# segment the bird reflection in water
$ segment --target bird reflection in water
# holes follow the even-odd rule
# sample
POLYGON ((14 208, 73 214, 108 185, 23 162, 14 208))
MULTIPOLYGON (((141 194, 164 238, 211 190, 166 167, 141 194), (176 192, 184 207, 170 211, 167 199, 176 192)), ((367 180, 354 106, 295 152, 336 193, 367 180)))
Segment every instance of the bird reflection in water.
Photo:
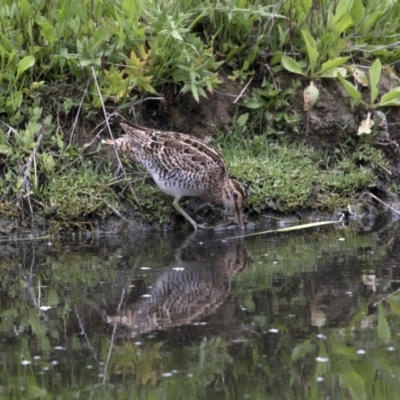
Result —
POLYGON ((156 330, 166 330, 170 328, 185 325, 199 321, 212 314, 221 306, 230 293, 232 278, 237 274, 245 270, 249 264, 249 258, 244 247, 242 239, 228 240, 217 247, 213 245, 214 254, 195 261, 183 261, 180 255, 184 249, 188 248, 194 236, 189 238, 177 252, 177 261, 164 269, 153 284, 147 296, 132 304, 127 307, 122 307, 117 315, 107 315, 107 321, 112 324, 116 324, 131 328, 133 334, 146 333, 156 330))

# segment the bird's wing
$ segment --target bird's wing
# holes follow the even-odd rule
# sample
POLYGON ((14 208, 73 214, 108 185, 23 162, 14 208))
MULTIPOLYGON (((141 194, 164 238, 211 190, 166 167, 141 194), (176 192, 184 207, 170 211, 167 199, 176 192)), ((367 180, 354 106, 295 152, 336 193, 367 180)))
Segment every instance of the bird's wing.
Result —
POLYGON ((222 176, 227 173, 225 163, 221 155, 214 149, 201 140, 188 135, 174 132, 166 132, 140 129, 124 124, 120 124, 124 130, 147 157, 151 159, 165 169, 172 170, 188 170, 206 173, 214 173, 222 176))
POLYGON ((185 169, 200 173, 213 174, 217 174, 221 177, 228 173, 222 156, 215 150, 202 141, 186 135, 166 133, 162 135, 158 135, 157 139, 148 145, 152 150, 157 148, 161 159, 165 159, 170 169, 185 169))

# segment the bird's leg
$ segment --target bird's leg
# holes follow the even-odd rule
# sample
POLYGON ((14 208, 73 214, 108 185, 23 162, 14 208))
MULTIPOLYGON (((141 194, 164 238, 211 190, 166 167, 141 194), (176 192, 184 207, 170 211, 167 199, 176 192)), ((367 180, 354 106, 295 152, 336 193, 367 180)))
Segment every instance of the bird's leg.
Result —
POLYGON ((173 205, 176 210, 182 215, 183 215, 188 222, 194 227, 195 232, 197 232, 198 228, 197 224, 186 212, 180 205, 179 203, 179 199, 177 198, 175 198, 173 202, 173 205))
POLYGON ((180 205, 179 203, 179 199, 177 198, 175 198, 173 202, 173 205, 176 210, 182 215, 183 215, 188 222, 194 227, 195 232, 199 231, 198 230, 198 228, 207 229, 212 229, 201 224, 197 224, 186 212, 180 205))

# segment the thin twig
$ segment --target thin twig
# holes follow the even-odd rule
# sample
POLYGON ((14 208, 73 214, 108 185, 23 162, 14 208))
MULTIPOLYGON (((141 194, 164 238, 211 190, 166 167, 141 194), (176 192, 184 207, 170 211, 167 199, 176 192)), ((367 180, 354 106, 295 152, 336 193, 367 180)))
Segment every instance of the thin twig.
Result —
MULTIPOLYGON (((105 384, 106 380, 107 371, 108 365, 110 360, 113 347, 114 346, 115 336, 117 325, 117 321, 115 324, 114 322, 113 330, 110 341, 110 347, 108 352, 106 361, 104 365, 103 380, 103 384, 105 384)), ((124 287, 121 294, 120 302, 117 309, 119 312, 122 305, 124 298, 125 298, 126 290, 124 287)))
POLYGON ((400 288, 398 289, 386 296, 379 300, 374 303, 374 307, 375 307, 384 301, 400 292, 400 288))
POLYGON ((157 100, 161 101, 164 100, 164 97, 146 97, 146 98, 134 101, 132 104, 132 106, 134 106, 143 102, 150 100, 157 100))
MULTIPOLYGON (((106 129, 107 125, 106 121, 102 121, 93 129, 93 133, 95 131, 97 131, 97 133, 89 143, 84 145, 84 146, 81 152, 82 153, 88 148, 90 148, 93 143, 100 138, 101 133, 106 129), (100 129, 101 124, 102 125, 106 125, 104 127, 100 129)), ((120 114, 116 111, 108 115, 108 120, 109 120, 113 117, 120 117, 120 114)))
POLYGON ((390 175, 392 175, 392 172, 386 168, 382 165, 378 163, 376 164, 380 167, 386 172, 390 175))
POLYGON ((82 96, 78 109, 74 122, 72 127, 72 131, 70 136, 69 145, 70 143, 71 145, 75 130, 75 129, 77 125, 80 112, 82 108, 84 97, 86 96, 88 89, 90 81, 89 79, 86 85, 85 90, 82 96))
MULTIPOLYGON (((109 118, 107 113, 105 107, 98 82, 97 79, 94 69, 92 65, 91 69, 93 77, 99 96, 101 102, 104 115, 109 135, 114 142, 114 139, 111 128, 109 124, 109 118)), ((118 161, 119 167, 123 172, 124 176, 128 179, 128 177, 120 159, 116 146, 114 146, 114 149, 116 157, 118 161)), ((140 205, 138 200, 133 190, 131 185, 129 185, 130 190, 137 204, 140 205)))
POLYGON ((110 204, 106 203, 107 206, 111 209, 113 213, 123 220, 127 223, 129 224, 129 221, 123 216, 122 216, 120 212, 112 206, 110 204))
POLYGON ((75 308, 75 313, 81 332, 80 330, 80 334, 85 338, 87 345, 87 346, 91 351, 93 355, 93 357, 96 361, 98 359, 97 355, 93 347, 90 342, 90 340, 85 329, 83 321, 76 307, 75 308))
POLYGON ((16 203, 18 208, 21 208, 21 200, 23 196, 23 190, 27 194, 31 212, 32 217, 33 219, 33 212, 30 201, 30 185, 28 181, 28 178, 31 168, 33 162, 44 135, 45 129, 42 125, 34 147, 26 163, 21 170, 20 176, 22 177, 21 187, 18 194, 16 198, 16 203))
POLYGON ((252 75, 251 77, 245 86, 239 94, 233 103, 236 104, 236 102, 240 99, 247 88, 252 81, 253 77, 252 75))
POLYGON ((396 210, 380 199, 371 193, 369 193, 370 196, 387 207, 393 211, 394 212, 400 215, 400 212, 396 210))

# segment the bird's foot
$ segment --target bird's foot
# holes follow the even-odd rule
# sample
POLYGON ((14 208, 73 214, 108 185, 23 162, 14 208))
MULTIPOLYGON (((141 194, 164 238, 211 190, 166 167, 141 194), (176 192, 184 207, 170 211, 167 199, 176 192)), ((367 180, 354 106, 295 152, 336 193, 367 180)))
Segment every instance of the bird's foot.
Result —
POLYGON ((197 228, 208 230, 212 230, 215 228, 212 226, 208 226, 205 224, 196 224, 197 226, 197 228))

